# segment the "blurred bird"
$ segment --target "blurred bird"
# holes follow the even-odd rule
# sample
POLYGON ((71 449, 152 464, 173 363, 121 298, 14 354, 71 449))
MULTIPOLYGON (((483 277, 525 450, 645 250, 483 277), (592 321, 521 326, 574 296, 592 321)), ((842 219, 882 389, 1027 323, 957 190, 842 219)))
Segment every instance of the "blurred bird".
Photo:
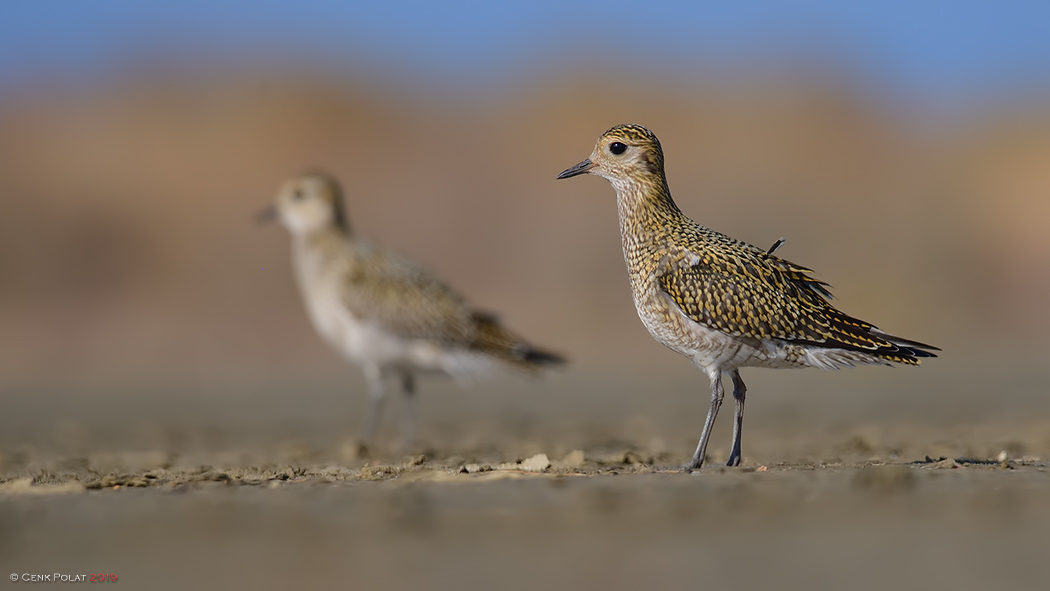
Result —
POLYGON ((557 175, 559 180, 590 172, 608 180, 616 191, 623 250, 638 315, 650 333, 660 343, 688 358, 710 378, 712 400, 696 452, 682 470, 698 469, 704 462, 709 436, 724 396, 722 373, 727 373, 734 383, 735 419, 729 466, 739 465, 741 458, 741 430, 746 388, 738 369, 750 366, 777 368, 815 367, 833 369, 861 364, 919 364, 920 358, 933 357, 936 347, 886 334, 871 324, 846 315, 832 306, 827 284, 812 277, 810 270, 772 255, 782 240, 767 251, 701 226, 684 215, 673 201, 665 178, 663 150, 655 134, 639 125, 618 125, 602 134, 589 158, 557 175))
POLYGON ((406 399, 402 419, 402 445, 410 446, 414 437, 413 403, 416 373, 445 373, 463 381, 501 368, 531 373, 565 361, 557 355, 539 350, 502 326, 496 316, 473 308, 464 298, 417 263, 354 236, 347 223, 341 189, 335 178, 323 173, 312 172, 289 179, 280 188, 274 204, 259 215, 262 220, 278 218, 292 235, 292 256, 295 275, 311 321, 322 337, 343 356, 361 367, 368 385, 370 403, 363 427, 362 442, 367 445, 375 434, 384 401, 383 378, 393 375, 399 378, 406 399))

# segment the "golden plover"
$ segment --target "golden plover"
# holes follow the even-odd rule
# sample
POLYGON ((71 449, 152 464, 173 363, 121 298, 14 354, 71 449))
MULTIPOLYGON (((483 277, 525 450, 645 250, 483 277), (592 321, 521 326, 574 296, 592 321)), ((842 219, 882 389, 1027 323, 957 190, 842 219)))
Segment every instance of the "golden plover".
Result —
POLYGON ((754 366, 776 368, 814 367, 830 369, 859 364, 919 364, 919 358, 934 357, 932 346, 886 334, 872 325, 842 313, 829 303, 828 285, 812 277, 810 270, 772 255, 781 240, 766 251, 695 223, 681 212, 672 199, 665 177, 663 152, 655 134, 639 125, 618 125, 602 134, 589 158, 557 175, 559 180, 590 172, 608 180, 616 191, 623 250, 637 313, 655 340, 686 357, 709 376, 711 387, 710 407, 696 452, 683 470, 697 469, 703 463, 710 433, 724 396, 722 373, 732 377, 735 414, 733 440, 728 465, 739 465, 741 458, 741 430, 746 388, 738 372, 741 367, 754 366))
POLYGON ((535 348, 501 325, 494 315, 476 310, 459 294, 414 261, 375 246, 354 236, 348 228, 340 186, 334 178, 322 173, 306 173, 284 182, 273 205, 259 215, 262 220, 277 217, 292 234, 292 257, 296 279, 313 326, 328 343, 349 360, 360 366, 368 384, 370 402, 363 428, 362 442, 369 443, 375 433, 384 401, 383 379, 391 374, 400 378, 405 400, 402 422, 402 445, 410 446, 414 433, 413 398, 416 373, 444 373, 461 380, 482 375, 493 369, 505 368, 534 373, 545 366, 564 362, 559 356, 535 348))

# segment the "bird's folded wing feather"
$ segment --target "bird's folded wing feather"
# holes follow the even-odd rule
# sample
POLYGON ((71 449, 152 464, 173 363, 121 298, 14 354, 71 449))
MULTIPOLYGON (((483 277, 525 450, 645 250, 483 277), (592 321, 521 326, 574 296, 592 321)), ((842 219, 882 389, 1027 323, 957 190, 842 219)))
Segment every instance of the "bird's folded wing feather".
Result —
POLYGON ((356 316, 377 324, 385 330, 402 337, 429 340, 453 344, 470 342, 475 331, 475 314, 465 299, 423 268, 411 261, 384 251, 373 251, 357 258, 343 273, 343 304, 356 316))
POLYGON ((734 248, 732 253, 700 250, 681 259, 687 264, 666 265, 658 277, 660 286, 688 318, 702 325, 731 335, 755 338, 771 338, 812 343, 826 346, 873 351, 894 346, 870 333, 871 325, 841 313, 828 302, 830 295, 825 284, 812 277, 810 270, 751 247, 746 249, 734 248))

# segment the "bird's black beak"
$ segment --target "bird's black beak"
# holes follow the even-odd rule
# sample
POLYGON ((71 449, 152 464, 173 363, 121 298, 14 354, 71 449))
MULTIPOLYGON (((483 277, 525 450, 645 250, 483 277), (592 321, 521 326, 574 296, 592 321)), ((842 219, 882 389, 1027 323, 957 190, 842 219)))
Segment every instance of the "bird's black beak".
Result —
POLYGON ((262 224, 271 222, 277 219, 277 210, 275 206, 272 205, 267 207, 256 214, 256 222, 262 224))
POLYGON ((589 159, 587 159, 560 173, 557 177, 557 179, 565 179, 586 173, 596 165, 589 159))

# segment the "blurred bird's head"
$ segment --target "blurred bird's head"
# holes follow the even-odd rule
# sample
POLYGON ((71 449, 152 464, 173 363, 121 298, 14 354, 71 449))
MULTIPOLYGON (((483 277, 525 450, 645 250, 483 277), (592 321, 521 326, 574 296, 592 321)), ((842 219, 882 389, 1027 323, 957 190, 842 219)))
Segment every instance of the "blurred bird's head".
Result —
POLYGON ((598 175, 606 179, 619 190, 631 185, 656 183, 663 184, 664 164, 663 154, 659 139, 648 129, 640 125, 624 124, 613 127, 600 136, 592 153, 589 158, 559 174, 558 179, 568 178, 586 173, 598 175))
POLYGON ((341 187, 335 178, 325 173, 317 172, 308 172, 285 181, 280 188, 273 205, 259 214, 260 221, 269 221, 277 217, 289 231, 297 235, 303 235, 331 227, 336 227, 345 233, 349 231, 344 209, 341 187))

